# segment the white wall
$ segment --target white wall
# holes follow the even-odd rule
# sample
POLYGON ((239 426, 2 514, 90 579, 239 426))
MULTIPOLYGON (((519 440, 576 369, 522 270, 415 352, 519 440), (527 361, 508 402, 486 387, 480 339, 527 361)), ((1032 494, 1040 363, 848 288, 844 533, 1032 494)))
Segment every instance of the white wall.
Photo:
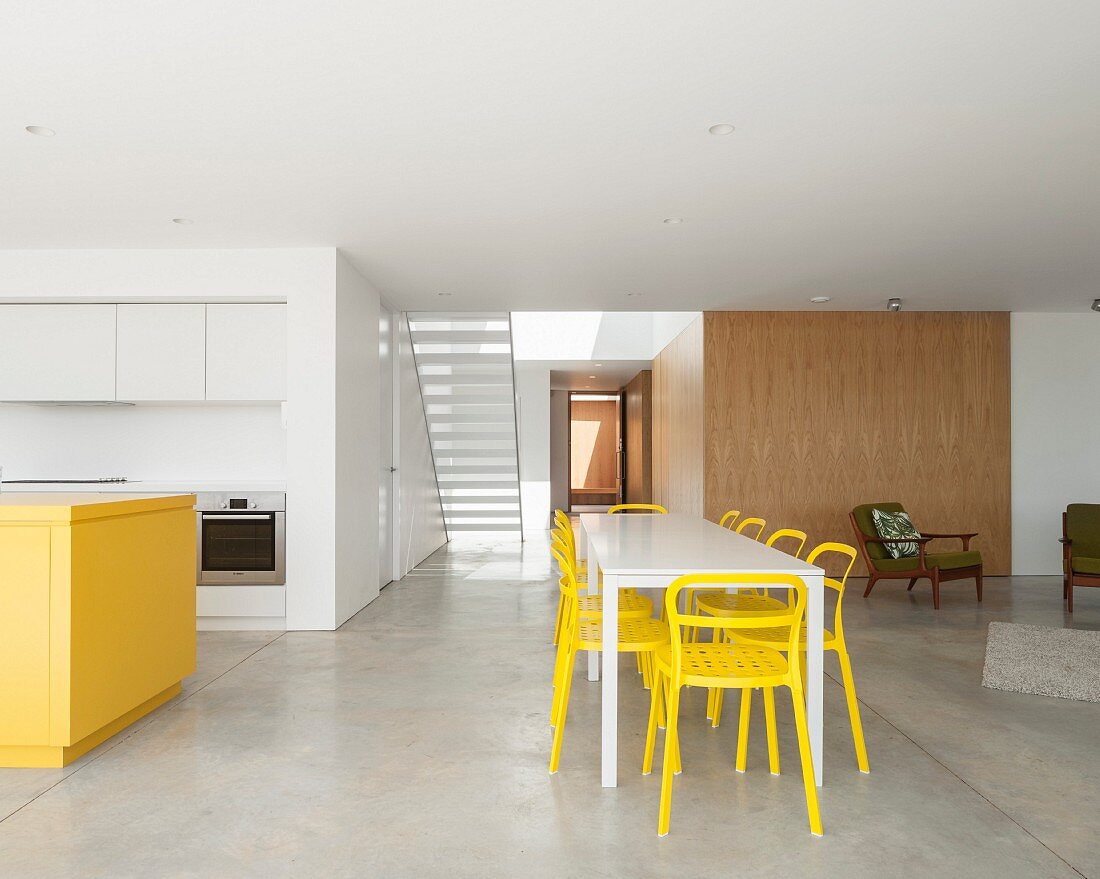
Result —
POLYGON ((569 510, 569 392, 565 390, 552 390, 550 394, 550 462, 551 484, 551 509, 569 510))
POLYGON ((1069 502, 1100 503, 1100 373, 1100 315, 1017 313, 1011 315, 1013 574, 1061 574, 1061 515, 1069 502))
POLYGON ((547 531, 550 526, 550 384, 549 369, 543 365, 516 361, 515 366, 515 380, 519 419, 518 428, 521 500, 524 532, 532 535, 547 531))
POLYGON ((122 407, 67 407, 0 404, 0 462, 6 478, 87 478, 118 476, 151 482, 262 481, 284 481, 286 477, 286 438, 279 405, 142 405, 122 407))
POLYGON ((336 254, 336 306, 335 339, 336 356, 335 463, 335 557, 336 561, 335 626, 344 622, 379 595, 379 518, 380 440, 379 325, 380 296, 377 291, 341 254, 336 254))
POLYGON ((402 313, 398 329, 397 367, 399 372, 400 438, 398 473, 399 479, 400 539, 400 567, 397 576, 402 576, 447 542, 447 537, 414 357, 407 317, 402 313))

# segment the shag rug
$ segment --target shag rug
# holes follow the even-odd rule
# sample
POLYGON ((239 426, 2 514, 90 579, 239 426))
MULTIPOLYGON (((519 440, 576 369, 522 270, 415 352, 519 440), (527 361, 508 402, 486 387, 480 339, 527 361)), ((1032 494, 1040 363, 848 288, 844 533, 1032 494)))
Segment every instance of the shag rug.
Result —
POLYGON ((1000 622, 991 622, 988 629, 987 648, 982 685, 987 688, 1100 703, 1100 632, 1000 622))

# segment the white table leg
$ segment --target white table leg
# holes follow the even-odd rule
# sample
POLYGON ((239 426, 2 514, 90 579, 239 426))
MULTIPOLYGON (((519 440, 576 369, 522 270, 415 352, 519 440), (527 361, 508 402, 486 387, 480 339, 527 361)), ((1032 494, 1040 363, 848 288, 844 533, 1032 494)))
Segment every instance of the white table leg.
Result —
POLYGON ((603 588, 603 651, 602 716, 602 786, 607 787, 617 787, 617 738, 618 656, 617 644, 619 591, 618 586, 618 577, 605 574, 603 588))
POLYGON ((822 786, 823 780, 823 637, 824 615, 824 584, 822 575, 809 575, 802 578, 807 587, 807 680, 805 684, 807 691, 807 709, 810 744, 817 787, 822 786))
MULTIPOLYGON (((585 544, 585 551, 587 560, 588 580, 588 595, 594 595, 599 592, 599 572, 598 559, 586 534, 585 544)), ((588 681, 599 681, 600 655, 595 651, 588 651, 588 681)))

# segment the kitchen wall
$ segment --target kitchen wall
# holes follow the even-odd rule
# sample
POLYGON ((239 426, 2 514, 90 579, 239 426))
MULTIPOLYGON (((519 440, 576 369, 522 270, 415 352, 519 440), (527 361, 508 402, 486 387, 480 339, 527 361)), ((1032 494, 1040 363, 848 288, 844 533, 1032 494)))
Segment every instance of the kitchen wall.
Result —
POLYGON ((0 462, 6 478, 90 478, 116 475, 138 480, 179 482, 198 481, 284 481, 286 477, 286 438, 279 405, 143 405, 119 407, 81 407, 4 404, 0 406, 0 462))
POLYGON ((1061 574, 1061 515, 1069 502, 1100 503, 1100 467, 1097 450, 1100 437, 1100 408, 1097 403, 1100 380, 1100 314, 1064 314, 1015 313, 1011 317, 1012 375, 1012 475, 1013 569, 1014 574, 1061 574))
POLYGON ((402 576, 447 542, 441 503, 411 340, 407 317, 401 314, 398 329, 398 353, 397 360, 400 406, 398 474, 399 478, 400 558, 398 576, 402 576))
MULTIPOLYGON (((368 583, 377 584, 378 527, 364 508, 377 506, 379 463, 368 423, 377 421, 377 291, 331 247, 227 250, 0 251, 0 301, 146 302, 151 301, 235 302, 287 302, 287 423, 284 458, 273 430, 274 406, 264 415, 240 406, 237 412, 218 415, 196 405, 193 421, 196 427, 247 430, 257 449, 249 475, 266 480, 285 480, 287 489, 287 584, 285 588, 285 618, 275 617, 269 594, 252 615, 247 592, 222 604, 240 620, 223 622, 223 627, 257 625, 295 629, 333 629, 371 595, 368 583), (337 534, 336 508, 347 509, 353 499, 361 509, 344 518, 337 534), (354 387, 373 366, 375 373, 364 383, 372 392, 354 387), (259 472, 283 460, 286 472, 259 472), (351 448, 362 440, 369 453, 357 454, 351 448), (367 575, 354 570, 360 565, 375 566, 367 575), (349 323, 337 330, 338 311, 349 323), (348 409, 337 424, 337 404, 348 409), (351 350, 365 344, 375 353, 351 350)), ((22 407, 2 421, 4 456, 34 464, 69 460, 73 434, 79 435, 85 425, 104 457, 88 452, 78 461, 98 474, 119 468, 125 476, 133 465, 149 466, 151 479, 168 480, 177 471, 186 479, 210 479, 206 472, 245 473, 243 457, 204 456, 171 430, 189 419, 178 407, 140 407, 143 413, 123 409, 70 411, 55 418, 78 419, 65 435, 44 428, 11 437, 11 429, 37 417, 22 407), (106 419, 131 419, 161 444, 142 447, 137 458, 108 457, 103 432, 115 430, 96 425, 106 419), (49 449, 31 449, 37 439, 45 442, 49 449), (152 468, 158 457, 163 471, 153 475, 152 468)), ((56 417, 43 409, 42 425, 56 417)))

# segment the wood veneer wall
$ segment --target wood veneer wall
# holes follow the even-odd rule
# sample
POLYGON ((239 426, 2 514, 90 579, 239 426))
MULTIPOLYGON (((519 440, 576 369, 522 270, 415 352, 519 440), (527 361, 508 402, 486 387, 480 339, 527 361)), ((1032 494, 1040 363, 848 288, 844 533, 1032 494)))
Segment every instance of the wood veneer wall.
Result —
MULTIPOLYGON (((716 521, 729 507, 766 518, 769 532, 779 527, 796 527, 809 533, 808 546, 830 539, 853 543, 847 512, 858 503, 893 500, 903 503, 920 530, 981 532, 972 547, 981 550, 986 574, 1010 574, 1011 547, 1009 314, 1005 313, 919 312, 897 313, 714 312, 705 314, 702 340, 705 380, 705 516, 716 521)), ((683 432, 667 401, 684 390, 693 398, 699 395, 677 339, 657 360, 669 366, 654 373, 664 407, 658 410, 654 437, 683 432), (677 387, 677 375, 691 379, 685 387, 677 387)), ((666 472, 695 468, 696 449, 680 446, 666 472)), ((957 549, 958 541, 936 541, 931 549, 957 549)))
POLYGON ((652 467, 652 370, 642 370, 624 387, 624 432, 625 466, 624 501, 632 503, 650 503, 653 496, 652 467))
POLYGON ((701 315, 667 346, 653 361, 653 501, 667 507, 672 512, 703 516, 705 507, 704 442, 704 320, 701 315))

